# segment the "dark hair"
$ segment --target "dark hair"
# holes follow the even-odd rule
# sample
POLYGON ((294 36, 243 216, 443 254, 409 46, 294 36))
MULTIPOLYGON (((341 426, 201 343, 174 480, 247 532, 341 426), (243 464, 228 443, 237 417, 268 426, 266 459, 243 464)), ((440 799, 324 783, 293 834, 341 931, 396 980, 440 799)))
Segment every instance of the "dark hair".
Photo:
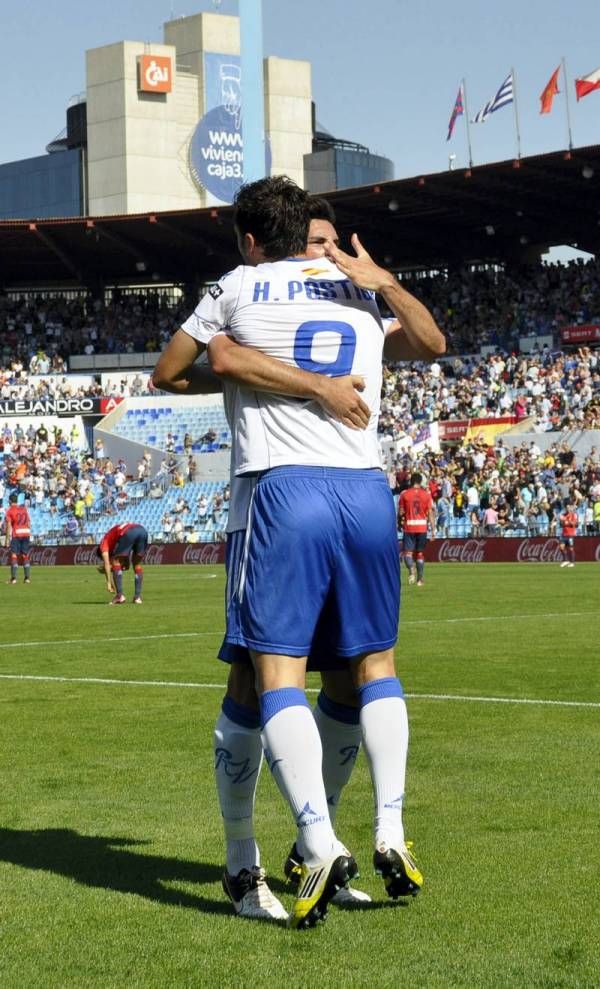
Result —
POLYGON ((420 472, 415 472, 411 474, 410 481, 411 486, 420 485, 422 482, 422 476, 420 472))
POLYGON ((336 220, 335 212, 333 208, 327 200, 321 197, 311 196, 309 199, 309 216, 311 220, 326 220, 335 226, 336 220))
POLYGON ((9 496, 9 503, 12 504, 16 504, 18 501, 18 495, 12 492, 9 496))
POLYGON ((261 179, 241 186, 235 198, 234 224, 240 234, 251 233, 268 260, 280 260, 289 256, 305 254, 310 219, 308 194, 285 175, 261 179))

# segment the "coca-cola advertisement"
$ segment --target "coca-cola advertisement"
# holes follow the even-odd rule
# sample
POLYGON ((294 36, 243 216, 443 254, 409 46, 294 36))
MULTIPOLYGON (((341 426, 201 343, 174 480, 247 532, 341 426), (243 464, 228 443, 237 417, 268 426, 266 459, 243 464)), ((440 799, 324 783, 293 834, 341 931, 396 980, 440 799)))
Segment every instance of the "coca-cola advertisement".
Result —
MULTIPOLYGON (((225 563, 225 543, 203 543, 199 544, 179 544, 149 545, 144 561, 146 565, 174 564, 203 565, 212 565, 225 563)), ((64 545, 51 547, 33 546, 29 555, 33 565, 53 566, 58 565, 85 565, 98 564, 96 545, 64 545)), ((0 565, 9 565, 9 548, 0 548, 0 565)))
MULTIPOLYGON (((427 547, 426 556, 430 562, 451 563, 486 563, 490 562, 531 563, 559 563, 563 561, 559 540, 554 537, 537 537, 525 538, 490 537, 486 538, 456 539, 432 539, 427 547)), ((576 560, 580 562, 600 562, 600 539, 596 537, 577 537, 575 541, 576 560)))

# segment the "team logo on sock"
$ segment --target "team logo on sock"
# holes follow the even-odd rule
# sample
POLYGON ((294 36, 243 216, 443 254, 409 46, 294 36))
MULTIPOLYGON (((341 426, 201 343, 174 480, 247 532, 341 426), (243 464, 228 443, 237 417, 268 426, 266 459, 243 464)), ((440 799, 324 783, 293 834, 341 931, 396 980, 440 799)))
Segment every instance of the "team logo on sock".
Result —
POLYGON ((384 808, 400 811, 402 810, 402 806, 404 795, 402 794, 390 802, 384 804, 384 808))
POLYGON ((238 761, 234 761, 231 752, 223 748, 217 748, 215 751, 215 770, 220 770, 234 783, 244 783, 253 777, 257 772, 258 768, 251 768, 249 758, 238 761))
POLYGON ((342 748, 338 751, 341 757, 340 764, 342 766, 355 761, 357 757, 359 749, 359 745, 351 745, 342 748))
POLYGON ((325 820, 325 817, 316 813, 310 806, 309 802, 307 801, 297 818, 296 823, 298 827, 307 827, 321 822, 325 820))

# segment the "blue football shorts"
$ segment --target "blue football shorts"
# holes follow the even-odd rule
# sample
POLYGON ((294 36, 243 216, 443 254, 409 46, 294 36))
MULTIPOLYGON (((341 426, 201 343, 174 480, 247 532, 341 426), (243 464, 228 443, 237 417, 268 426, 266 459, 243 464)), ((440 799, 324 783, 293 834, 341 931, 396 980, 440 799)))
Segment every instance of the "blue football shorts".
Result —
MULTIPOLYGON (((227 628, 226 644, 250 648, 258 652, 303 656, 313 653, 316 669, 341 668, 344 658, 391 648, 397 639, 400 593, 400 571, 393 497, 382 471, 294 466, 275 468, 260 475, 256 483, 246 536, 237 535, 228 542, 227 628), (334 665, 332 657, 342 658, 342 663, 334 665)), ((242 659, 240 654, 229 659, 242 659)))
MULTIPOLYGON (((241 566, 244 556, 244 549, 246 534, 245 530, 239 530, 228 534, 226 552, 226 571, 227 575, 226 596, 226 633, 218 653, 218 659, 230 664, 235 662, 251 666, 250 653, 241 629, 240 602, 238 591, 241 566)), ((335 624, 326 604, 320 618, 308 657, 307 668, 308 672, 316 672, 347 669, 348 660, 337 655, 335 649, 335 624)))
POLYGON ((403 536, 402 545, 403 552, 424 552, 428 540, 427 533, 404 532, 403 536))
POLYGON ((142 557, 145 553, 148 545, 148 534, 146 529, 141 525, 134 525, 123 533, 115 545, 112 555, 113 558, 124 556, 128 556, 133 553, 142 557))

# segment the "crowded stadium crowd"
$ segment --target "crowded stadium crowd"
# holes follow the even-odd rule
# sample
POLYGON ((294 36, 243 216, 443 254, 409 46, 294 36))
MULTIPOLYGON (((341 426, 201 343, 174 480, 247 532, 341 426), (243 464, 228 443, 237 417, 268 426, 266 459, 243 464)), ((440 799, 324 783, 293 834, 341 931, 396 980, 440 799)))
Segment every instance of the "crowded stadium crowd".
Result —
MULTIPOLYGON (((600 260, 593 259, 562 265, 539 264, 506 271, 490 267, 480 270, 464 269, 428 275, 403 275, 402 283, 430 309, 447 341, 448 354, 476 353, 482 345, 491 345, 507 352, 518 351, 520 338, 531 336, 558 336, 565 325, 600 322, 600 260)), ((164 290, 121 292, 115 289, 107 300, 89 296, 68 297, 59 293, 14 297, 0 294, 0 364, 20 359, 27 366, 38 350, 45 354, 51 370, 60 371, 59 358, 74 354, 159 353, 196 304, 192 294, 173 295, 164 290)))
MULTIPOLYGON (((600 459, 594 446, 586 457, 578 458, 565 442, 557 441, 544 452, 532 441, 510 449, 501 438, 490 442, 477 437, 459 446, 449 446, 436 454, 425 445, 417 454, 410 449, 391 458, 388 464, 388 480, 396 496, 409 484, 410 473, 419 469, 427 480, 436 508, 438 535, 470 534, 475 535, 555 535, 558 516, 567 504, 573 504, 578 512, 581 534, 600 534, 600 459)), ((193 458, 171 456, 167 451, 158 473, 151 477, 150 454, 146 450, 132 470, 121 460, 113 464, 99 440, 92 451, 83 448, 76 425, 66 434, 56 427, 49 432, 44 425, 24 427, 6 421, 0 431, 0 504, 15 492, 27 504, 48 513, 50 530, 60 537, 85 538, 88 520, 99 515, 110 517, 125 508, 133 508, 141 498, 160 499, 170 488, 176 492, 161 520, 161 528, 152 535, 168 541, 195 541, 195 528, 210 519, 217 534, 225 529, 229 500, 228 485, 223 485, 209 497, 204 493, 190 497, 196 471, 193 458)))
MULTIPOLYGON (((425 425, 441 421, 512 417, 516 422, 527 419, 529 432, 554 432, 572 437, 583 429, 600 429, 600 350, 583 346, 568 352, 546 345, 519 353, 519 340, 525 336, 550 336, 556 341, 563 325, 600 321, 600 263, 594 260, 562 266, 544 265, 511 273, 490 269, 402 279, 409 289, 429 306, 449 343, 449 357, 429 364, 387 364, 384 369, 380 433, 388 464, 390 485, 397 495, 407 484, 410 471, 418 468, 427 478, 435 501, 439 534, 451 534, 458 520, 471 534, 555 533, 559 510, 570 501, 578 508, 581 532, 600 532, 600 469, 597 450, 578 460, 560 440, 543 454, 535 443, 511 450, 501 443, 473 440, 461 446, 447 446, 442 453, 405 451, 396 443, 400 439, 416 440, 425 425), (485 344, 496 349, 485 355, 472 353, 485 344)), ((0 400, 143 395, 148 393, 148 373, 131 373, 104 387, 98 378, 81 385, 68 375, 68 355, 160 352, 193 306, 193 300, 159 291, 114 293, 108 301, 57 293, 15 297, 0 294, 0 400)), ((56 529, 82 537, 91 513, 112 514, 139 496, 160 497, 171 484, 182 489, 195 480, 194 457, 176 458, 168 448, 158 479, 151 478, 146 453, 135 466, 112 462, 101 449, 86 449, 77 433, 9 421, 0 428, 0 501, 12 491, 56 518, 56 529)), ((228 492, 220 490, 208 500, 204 494, 179 511, 165 511, 160 536, 165 539, 186 539, 194 523, 210 517, 220 532, 227 522, 228 492)))

